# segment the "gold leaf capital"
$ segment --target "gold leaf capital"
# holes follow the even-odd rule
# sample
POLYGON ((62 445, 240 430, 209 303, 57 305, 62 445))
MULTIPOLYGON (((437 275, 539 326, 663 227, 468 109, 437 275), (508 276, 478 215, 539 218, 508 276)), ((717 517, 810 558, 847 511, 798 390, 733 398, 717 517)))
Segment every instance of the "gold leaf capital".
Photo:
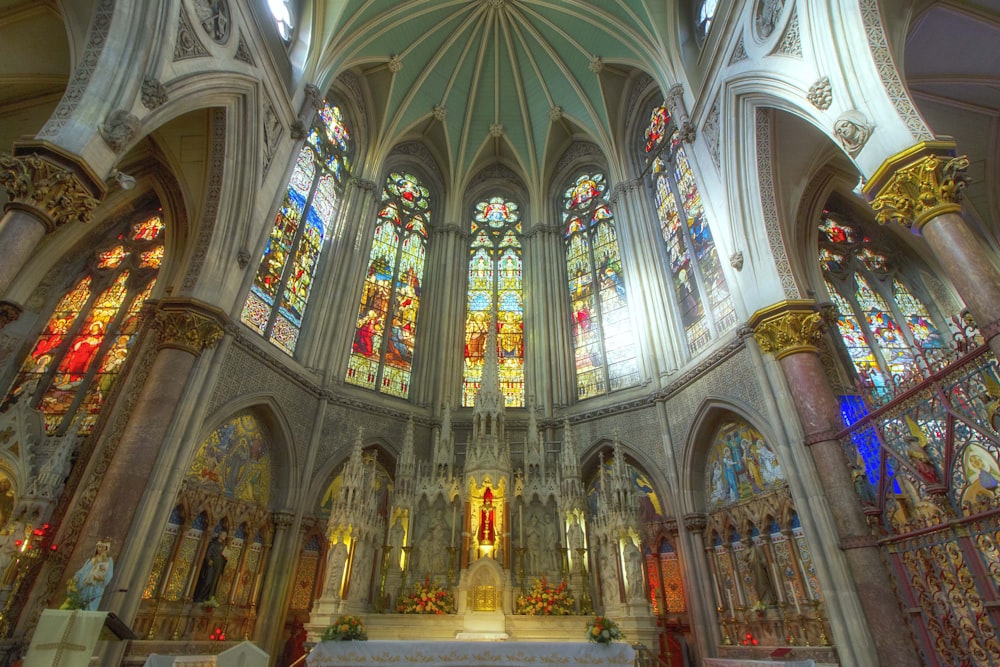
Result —
POLYGON ((795 301, 782 301, 770 307, 758 311, 750 318, 749 325, 763 352, 773 354, 778 359, 794 354, 804 352, 817 353, 826 325, 815 303, 807 300, 795 301))
POLYGON ((955 144, 951 142, 922 142, 886 160, 865 186, 864 193, 869 199, 880 224, 896 223, 909 228, 915 226, 918 231, 930 220, 944 213, 959 212, 962 193, 968 181, 966 174, 969 164, 968 157, 955 155, 955 144))
POLYGON ((198 357, 204 350, 214 347, 224 336, 224 326, 228 319, 225 314, 212 307, 193 300, 163 300, 159 305, 152 326, 159 335, 159 348, 170 348, 184 350, 198 357))

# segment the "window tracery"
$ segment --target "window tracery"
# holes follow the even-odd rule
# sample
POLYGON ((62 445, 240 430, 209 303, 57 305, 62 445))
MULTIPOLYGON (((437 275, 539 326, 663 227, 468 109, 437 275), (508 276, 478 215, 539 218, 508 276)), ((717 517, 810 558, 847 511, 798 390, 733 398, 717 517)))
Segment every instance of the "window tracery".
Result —
POLYGON ((408 172, 393 172, 388 176, 384 187, 359 309, 346 378, 348 383, 402 398, 408 398, 417 321, 425 262, 430 214, 430 195, 417 176, 408 172))
POLYGON ((696 33, 699 39, 704 40, 707 36, 710 30, 718 8, 718 0, 699 0, 696 5, 696 33))
POLYGON ((294 27, 291 4, 290 0, 268 0, 268 6, 278 31, 280 37, 286 43, 290 43, 294 31, 294 27))
POLYGON ((23 398, 42 412, 45 431, 51 434, 62 433, 74 427, 79 435, 89 434, 125 365, 140 329, 142 307, 153 291, 163 258, 164 224, 160 207, 154 204, 119 224, 120 232, 98 248, 82 275, 60 299, 20 369, 3 402, 3 409, 23 398))
POLYGON ((327 234, 336 219, 350 168, 350 135, 340 108, 324 101, 296 161, 283 201, 278 211, 241 315, 241 320, 288 355, 294 354, 317 267, 327 234))
POLYGON ((575 360, 578 399, 585 399, 637 385, 641 378, 632 335, 622 260, 613 216, 608 199, 607 186, 603 173, 593 172, 580 175, 563 193, 563 217, 567 278, 572 319, 571 326, 575 360))
POLYGON ((674 295, 690 353, 695 354, 704 349, 711 339, 737 325, 737 315, 697 184, 678 131, 666 108, 662 105, 653 109, 643 137, 647 166, 654 188, 654 202, 667 257, 674 295))
POLYGON ((836 213, 825 211, 819 226, 819 260, 827 290, 838 311, 837 329, 859 379, 877 393, 883 392, 890 383, 899 381, 911 370, 918 351, 943 348, 945 341, 927 306, 906 284, 902 269, 887 249, 873 242, 859 225, 851 223, 836 213))
POLYGON ((467 310, 466 315, 462 405, 467 407, 472 405, 480 383, 484 356, 492 351, 484 349, 492 314, 496 314, 498 373, 506 407, 523 407, 525 403, 524 380, 523 293, 521 223, 518 205, 498 195, 476 203, 470 226, 471 240, 469 249, 467 310))

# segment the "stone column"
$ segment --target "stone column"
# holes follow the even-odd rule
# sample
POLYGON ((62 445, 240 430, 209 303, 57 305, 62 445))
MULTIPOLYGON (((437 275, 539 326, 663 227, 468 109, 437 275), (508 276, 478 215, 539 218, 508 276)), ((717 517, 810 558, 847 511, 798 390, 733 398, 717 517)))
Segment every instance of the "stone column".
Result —
POLYGON ((100 477, 100 484, 80 531, 66 571, 73 572, 88 557, 99 537, 111 537, 116 556, 128 538, 134 515, 146 491, 154 466, 160 455, 162 443, 187 384, 190 373, 203 350, 213 347, 222 338, 224 325, 229 319, 222 311, 191 299, 174 298, 161 300, 157 305, 152 325, 159 337, 157 352, 143 386, 136 389, 139 395, 125 425, 114 453, 103 470, 95 469, 91 473, 100 477))
MULTIPOLYGON (((756 312, 748 323, 762 351, 774 355, 785 377, 804 435, 804 444, 809 450, 830 509, 839 540, 880 664, 885 665, 920 664, 919 656, 907 632, 900 632, 906 625, 892 583, 892 576, 882 562, 876 540, 870 533, 862 508, 855 494, 845 452, 835 436, 842 428, 839 404, 827 381, 818 352, 825 325, 815 303, 807 300, 781 302, 756 312)), ((842 632, 836 639, 840 642, 860 641, 842 632)))
POLYGON ((274 512, 272 519, 274 530, 272 545, 266 566, 258 576, 264 577, 259 584, 260 592, 256 605, 258 622, 254 631, 254 636, 262 647, 276 646, 284 624, 285 613, 270 613, 271 609, 282 612, 286 609, 290 591, 296 577, 301 540, 297 544, 295 539, 298 533, 289 529, 294 524, 295 514, 288 510, 274 512), (268 609, 267 613, 260 612, 268 609))
POLYGON ((976 235, 961 214, 961 196, 968 179, 965 175, 969 162, 966 156, 956 156, 954 143, 949 141, 933 141, 920 143, 884 161, 865 186, 863 191, 870 201, 880 224, 897 223, 924 237, 952 284, 963 300, 994 352, 1000 354, 1000 272, 984 240, 976 235))
POLYGON ((717 592, 710 595, 705 594, 706 583, 712 587, 713 591, 718 591, 711 551, 704 545, 704 532, 707 526, 707 516, 701 513, 693 513, 682 516, 683 531, 678 531, 679 552, 685 557, 680 566, 684 575, 685 597, 691 626, 695 631, 694 643, 696 652, 695 658, 715 655, 715 649, 722 641, 717 614, 717 592))
MULTIPOLYGON (((15 278, 25 265, 42 237, 70 221, 89 222, 93 211, 106 189, 104 183, 92 173, 84 162, 54 146, 43 142, 15 143, 13 155, 0 155, 0 185, 6 190, 9 200, 4 208, 4 214, 0 222, 0 248, 3 248, 4 258, 0 265, 0 295, 6 293, 15 278)), ((21 305, 7 301, 0 303, 0 328, 20 315, 21 305)))

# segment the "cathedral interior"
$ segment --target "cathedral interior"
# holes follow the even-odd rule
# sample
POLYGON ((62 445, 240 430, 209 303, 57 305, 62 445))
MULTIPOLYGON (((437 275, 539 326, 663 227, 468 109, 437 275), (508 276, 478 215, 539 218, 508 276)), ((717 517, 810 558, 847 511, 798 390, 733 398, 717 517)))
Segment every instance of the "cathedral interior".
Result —
POLYGON ((823 666, 1000 666, 1000 38, 1000 2, 977 0, 0 0, 0 204, 0 666, 22 659, 49 609, 112 611, 136 638, 97 642, 98 665, 142 665, 150 654, 215 654, 247 639, 287 667, 342 613, 363 618, 372 639, 489 638, 580 641, 595 613, 617 620, 645 664, 686 666, 726 659, 810 659, 823 666))

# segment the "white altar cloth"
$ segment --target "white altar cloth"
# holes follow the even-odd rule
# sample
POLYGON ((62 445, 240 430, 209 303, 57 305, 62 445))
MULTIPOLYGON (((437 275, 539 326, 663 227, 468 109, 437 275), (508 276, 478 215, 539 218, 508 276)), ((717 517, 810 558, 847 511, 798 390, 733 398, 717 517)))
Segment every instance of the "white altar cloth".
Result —
POLYGON ((705 658, 704 663, 705 667, 814 667, 815 663, 812 659, 789 661, 736 659, 705 658))
POLYGON ((601 666, 632 667, 635 657, 634 648, 624 643, 601 644, 581 642, 532 642, 390 641, 329 641, 318 644, 305 660, 308 667, 374 667, 415 665, 445 667, 478 667, 601 666))

